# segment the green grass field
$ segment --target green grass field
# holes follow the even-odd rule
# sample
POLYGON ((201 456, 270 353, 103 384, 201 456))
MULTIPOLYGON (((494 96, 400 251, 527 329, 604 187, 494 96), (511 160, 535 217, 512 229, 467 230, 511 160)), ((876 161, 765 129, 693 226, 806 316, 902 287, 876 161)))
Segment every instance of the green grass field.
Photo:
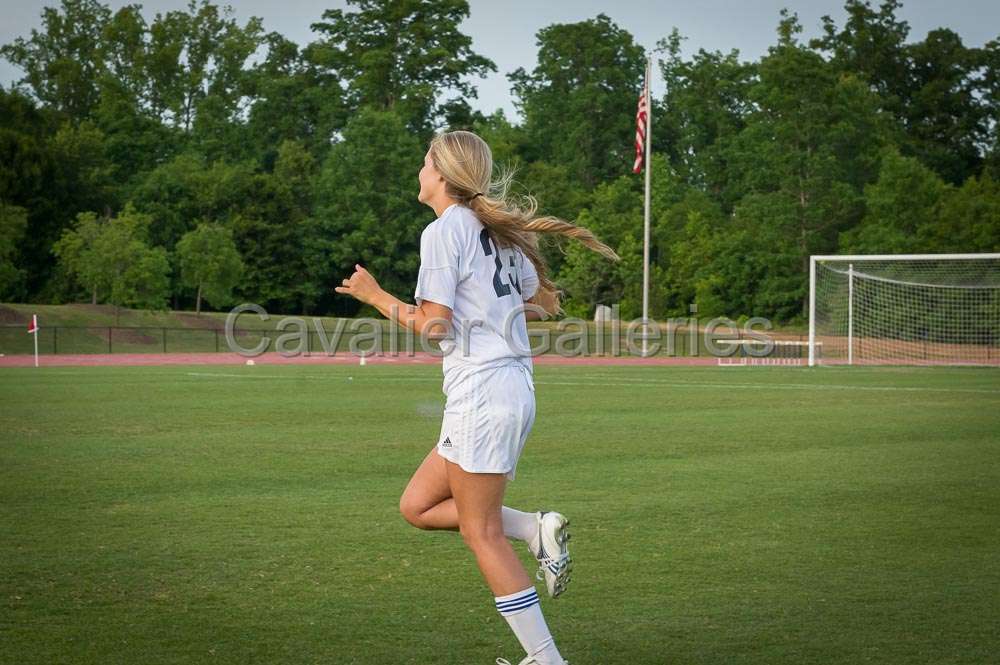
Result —
MULTIPOLYGON (((256 366, 0 369, 0 530, 0 660, 4 663, 278 663, 491 665, 498 655, 517 663, 522 654, 457 533, 416 531, 397 515, 398 496, 436 438, 443 399, 437 367, 256 366)), ((521 509, 556 508, 573 522, 574 580, 563 598, 542 600, 548 623, 571 665, 707 663, 988 663, 1000 654, 1000 371, 984 369, 541 367, 536 369, 538 417, 506 502, 521 509)))

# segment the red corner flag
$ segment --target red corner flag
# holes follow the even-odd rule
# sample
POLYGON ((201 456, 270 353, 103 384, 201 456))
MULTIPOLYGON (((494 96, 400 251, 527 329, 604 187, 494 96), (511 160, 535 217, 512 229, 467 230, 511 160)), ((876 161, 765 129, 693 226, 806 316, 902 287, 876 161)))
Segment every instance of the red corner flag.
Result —
POLYGON ((643 166, 643 161, 645 146, 645 139, 647 128, 647 121, 648 117, 646 103, 648 92, 647 88, 648 84, 648 80, 646 78, 638 104, 636 119, 637 124, 635 146, 636 152, 636 156, 633 168, 633 173, 641 173, 643 166))

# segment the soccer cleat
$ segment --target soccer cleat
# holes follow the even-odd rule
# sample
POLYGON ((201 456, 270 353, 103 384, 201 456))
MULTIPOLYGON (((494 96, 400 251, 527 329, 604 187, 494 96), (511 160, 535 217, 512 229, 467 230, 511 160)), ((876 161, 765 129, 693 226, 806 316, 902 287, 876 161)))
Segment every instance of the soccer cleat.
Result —
MULTIPOLYGON (((517 665, 539 665, 537 660, 530 656, 528 656, 517 665)), ((496 665, 512 665, 510 662, 503 658, 496 658, 496 665)), ((570 665, 567 661, 563 660, 563 665, 570 665)))
POLYGON ((569 554, 567 542, 570 538, 568 531, 569 521, 560 513, 543 511, 536 514, 538 525, 537 552, 530 549, 540 565, 536 575, 536 579, 545 581, 549 595, 554 598, 562 594, 570 580, 570 573, 572 569, 572 560, 569 554))

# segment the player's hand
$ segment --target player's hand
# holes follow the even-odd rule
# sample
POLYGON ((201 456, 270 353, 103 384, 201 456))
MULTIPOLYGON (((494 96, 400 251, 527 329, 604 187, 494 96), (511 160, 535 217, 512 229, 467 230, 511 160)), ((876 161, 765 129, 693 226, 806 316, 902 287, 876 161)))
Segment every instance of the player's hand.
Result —
POLYGON ((362 302, 367 304, 371 304, 373 298, 381 291, 380 287, 374 277, 363 267, 356 263, 355 271, 350 278, 346 278, 342 281, 342 285, 334 288, 335 292, 349 295, 362 302))
POLYGON ((560 291, 544 289, 539 288, 535 295, 530 299, 525 302, 531 303, 540 306, 550 318, 558 315, 562 312, 560 302, 560 291))

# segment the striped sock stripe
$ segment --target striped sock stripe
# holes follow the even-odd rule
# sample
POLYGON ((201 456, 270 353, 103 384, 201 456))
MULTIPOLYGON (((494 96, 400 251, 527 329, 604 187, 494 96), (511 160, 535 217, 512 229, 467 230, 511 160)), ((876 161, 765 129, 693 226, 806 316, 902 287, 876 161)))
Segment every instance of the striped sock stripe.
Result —
POLYGON ((499 606, 501 606, 522 601, 533 596, 537 596, 537 591, 532 587, 520 592, 506 596, 499 597, 495 598, 495 603, 499 606))
POLYGON ((539 601, 537 598, 519 607, 515 607, 504 609, 498 609, 498 612, 503 616, 509 616, 518 613, 535 606, 539 605, 539 601))
POLYGON ((538 596, 536 592, 517 599, 505 602, 497 602, 496 605, 498 609, 508 609, 508 608, 522 605, 527 602, 538 600, 538 596))
POLYGON ((536 589, 532 588, 511 597, 509 596, 495 599, 495 604, 498 611, 503 615, 505 615, 520 611, 539 603, 539 598, 536 589))

